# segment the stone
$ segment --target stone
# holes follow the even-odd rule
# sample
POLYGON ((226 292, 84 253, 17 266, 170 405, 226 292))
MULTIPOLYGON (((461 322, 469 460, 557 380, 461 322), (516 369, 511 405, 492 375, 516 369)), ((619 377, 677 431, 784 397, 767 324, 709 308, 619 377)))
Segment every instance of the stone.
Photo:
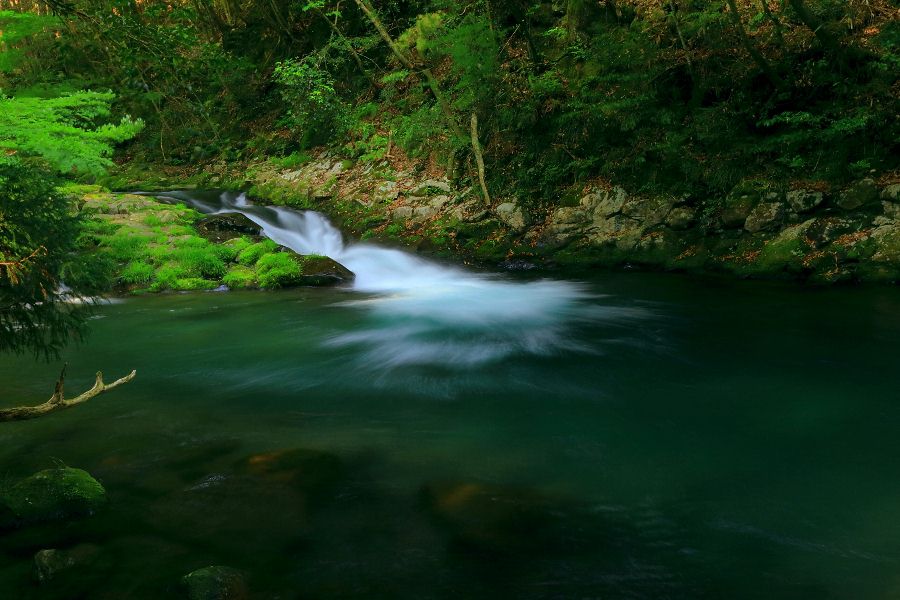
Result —
POLYGON ((322 495, 332 490, 345 474, 344 464, 339 457, 328 452, 305 448, 290 448, 252 455, 238 462, 235 467, 239 473, 258 478, 272 485, 287 485, 311 495, 322 495))
POLYGON ((451 187, 449 183, 443 180, 429 179, 420 183, 410 190, 410 195, 431 195, 432 190, 438 190, 447 194, 451 193, 451 187))
POLYGON ((263 235, 262 227, 255 223, 245 215, 238 213, 227 213, 208 216, 197 222, 196 227, 199 235, 213 242, 218 243, 243 236, 259 237, 263 235))
POLYGON ((515 232, 523 232, 530 224, 530 218, 522 207, 512 202, 506 202, 496 206, 495 213, 500 221, 515 232))
POLYGON ((877 187, 874 180, 868 178, 860 181, 849 188, 841 192, 838 196, 836 203, 839 207, 845 210, 855 210, 866 206, 876 201, 879 195, 877 187))
POLYGON ((891 219, 900 220, 900 203, 897 203, 889 201, 882 201, 882 205, 884 214, 887 218, 891 219))
POLYGON ((281 287, 303 286, 324 287, 351 283, 355 278, 355 274, 339 263, 329 257, 313 255, 299 255, 289 251, 301 267, 301 274, 291 281, 286 283, 282 283, 281 287))
POLYGON ((384 181, 375 188, 374 195, 374 200, 382 202, 395 200, 399 195, 399 189, 398 184, 394 181, 384 181))
POLYGON ((608 217, 617 214, 622 211, 624 205, 628 198, 627 193, 622 187, 617 186, 609 191, 600 191, 589 194, 583 197, 580 202, 581 206, 597 217, 608 217))
POLYGON ((414 211, 413 207, 407 206, 399 206, 390 211, 390 216, 393 221, 402 220, 406 220, 412 217, 414 211))
POLYGON ((786 199, 791 209, 798 214, 810 211, 822 204, 824 200, 824 195, 822 192, 807 190, 793 190, 786 193, 786 199))
POLYGON ((671 198, 657 197, 650 198, 634 198, 629 200, 622 206, 621 213, 639 222, 642 226, 647 228, 656 226, 664 222, 668 214, 672 209, 674 202, 671 198))
POLYGON ((584 210, 577 207, 562 207, 554 210, 552 217, 552 221, 557 224, 586 224, 588 221, 587 216, 584 210))
POLYGON ((437 213, 436 209, 430 206, 418 206, 413 211, 413 220, 417 222, 423 222, 435 216, 437 213))
POLYGON ((890 264, 898 270, 895 274, 895 278, 900 279, 900 223, 894 222, 888 225, 884 225, 877 228, 872 232, 871 237, 874 242, 875 251, 871 258, 875 262, 890 264))
POLYGON ((784 205, 779 202, 766 202, 758 205, 750 212, 745 222, 744 228, 751 233, 755 233, 766 230, 772 230, 776 229, 783 219, 785 214, 784 205))
POLYGON ((677 230, 685 230, 690 228, 696 221, 697 212, 696 209, 689 207, 676 207, 670 211, 665 222, 668 227, 677 230))
POLYGON ((102 485, 84 470, 66 467, 59 467, 42 471, 25 479, 12 487, 0 496, 0 503, 4 504, 16 517, 19 522, 30 523, 72 518, 91 515, 103 508, 107 502, 106 492, 102 485))
POLYGON ((229 567, 216 565, 196 570, 183 577, 181 581, 189 600, 246 600, 250 595, 243 574, 239 571, 229 567))
POLYGON ((446 204, 450 202, 452 196, 446 195, 438 195, 430 199, 428 205, 436 210, 441 210, 446 204))
POLYGON ((900 201, 900 184, 891 184, 884 188, 879 196, 883 200, 896 203, 900 201))
POLYGON ((742 195, 740 196, 730 196, 726 199, 720 214, 720 219, 722 226, 728 228, 743 227, 748 217, 758 202, 755 198, 749 195, 742 195))
POLYGON ((93 560, 99 553, 99 547, 89 544, 83 544, 68 550, 46 549, 38 551, 34 557, 35 576, 40 584, 49 582, 62 572, 77 566, 81 566, 93 560))

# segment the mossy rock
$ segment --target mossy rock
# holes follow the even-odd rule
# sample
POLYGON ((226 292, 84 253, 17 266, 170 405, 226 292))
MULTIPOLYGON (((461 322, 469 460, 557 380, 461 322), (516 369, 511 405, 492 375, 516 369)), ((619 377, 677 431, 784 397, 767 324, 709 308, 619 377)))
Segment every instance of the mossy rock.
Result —
POLYGON ((300 255, 287 248, 282 247, 278 251, 264 255, 256 262, 256 272, 260 287, 267 288, 284 288, 304 286, 322 287, 338 285, 352 282, 356 276, 345 267, 329 257, 314 255, 300 255))
POLYGON ((222 566, 209 566, 192 572, 182 578, 181 582, 189 600, 243 600, 248 598, 249 592, 243 574, 233 568, 222 566))
POLYGON ((238 213, 228 213, 208 216, 197 222, 196 227, 199 234, 206 239, 218 243, 244 236, 257 237, 262 236, 262 228, 246 216, 238 213))
POLYGON ((20 522, 27 523, 79 517, 91 515, 105 506, 107 502, 106 492, 102 485, 84 470, 66 467, 60 467, 42 471, 18 483, 2 494, 2 503, 20 522))

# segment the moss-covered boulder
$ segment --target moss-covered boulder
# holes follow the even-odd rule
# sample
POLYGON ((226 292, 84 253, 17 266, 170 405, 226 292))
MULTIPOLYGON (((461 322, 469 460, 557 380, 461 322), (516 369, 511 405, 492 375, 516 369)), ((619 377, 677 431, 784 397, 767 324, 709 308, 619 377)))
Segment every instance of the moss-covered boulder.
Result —
POLYGON ((181 583, 189 600, 245 600, 249 594, 243 574, 235 569, 224 566, 209 566, 192 572, 182 578, 181 583))
POLYGON ((197 222, 196 227, 199 235, 212 242, 219 243, 244 236, 257 237, 262 236, 262 228, 246 216, 239 213, 228 213, 208 216, 197 222))
POLYGON ((328 257, 316 255, 300 255, 287 248, 281 247, 276 251, 262 256, 256 263, 256 271, 260 287, 267 288, 283 288, 303 286, 325 287, 350 283, 355 279, 355 275, 348 269, 339 263, 328 257))
POLYGON ((0 501, 19 522, 26 523, 78 517, 91 515, 105 506, 107 502, 106 492, 102 485, 84 470, 66 467, 60 467, 42 471, 22 481, 0 494, 0 501))

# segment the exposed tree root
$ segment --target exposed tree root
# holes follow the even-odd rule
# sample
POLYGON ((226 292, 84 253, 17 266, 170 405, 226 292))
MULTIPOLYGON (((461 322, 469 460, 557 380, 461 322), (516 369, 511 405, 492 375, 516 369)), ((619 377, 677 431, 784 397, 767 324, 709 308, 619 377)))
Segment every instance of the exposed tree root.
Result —
POLYGON ((67 364, 63 369, 57 382, 54 393, 48 401, 36 406, 26 406, 4 409, 0 409, 0 422, 25 420, 39 417, 49 413, 68 408, 85 402, 105 392, 131 381, 137 375, 134 370, 128 375, 109 384, 103 382, 102 372, 97 372, 94 387, 72 399, 65 399, 64 394, 64 383, 67 364))

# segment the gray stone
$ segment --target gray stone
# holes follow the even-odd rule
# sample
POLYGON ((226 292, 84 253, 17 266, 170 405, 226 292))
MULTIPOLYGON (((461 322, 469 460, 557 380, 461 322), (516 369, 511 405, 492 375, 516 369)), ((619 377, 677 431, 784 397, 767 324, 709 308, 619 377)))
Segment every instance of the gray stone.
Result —
POLYGON ((196 226, 199 235, 211 241, 218 243, 243 236, 262 236, 262 228, 246 216, 239 213, 228 213, 224 214, 212 215, 199 220, 196 226))
POLYGON ((575 207, 562 207, 555 210, 552 217, 552 222, 559 224, 573 224, 586 223, 588 219, 583 209, 575 207))
POLYGON ((860 181, 840 193, 836 202, 839 207, 845 210, 855 210, 866 206, 876 201, 879 195, 877 187, 874 180, 868 178, 860 181))
POLYGON ((413 214, 413 207, 407 206, 400 206, 393 209, 390 213, 392 220, 405 220, 411 218, 413 214))
POLYGON ((608 217, 621 212, 628 198, 626 191, 621 187, 617 186, 609 191, 600 191, 594 192, 583 197, 580 202, 585 209, 596 217, 608 217))
POLYGON ((824 200, 824 196, 822 192, 807 190, 795 190, 787 193, 786 198, 789 205, 794 212, 799 213, 807 212, 821 205, 824 200))
POLYGON ((428 195, 429 190, 438 190, 448 194, 451 192, 451 187, 448 182, 441 180, 430 179, 422 182, 409 191, 411 195, 428 195))
POLYGON ((512 202, 505 202, 496 207, 495 212, 500 221, 511 229, 516 232, 524 231, 530 223, 529 215, 519 206, 512 202))
POLYGON ((399 191, 397 183, 393 181, 384 181, 375 188, 374 197, 375 201, 391 201, 396 199, 399 195, 399 191))
POLYGON ((60 572, 91 562, 99 553, 99 547, 88 544, 84 544, 75 547, 70 550, 45 549, 37 552, 34 557, 35 575, 39 583, 43 584, 53 580, 60 572))
POLYGON ((900 220, 900 203, 898 203, 887 201, 882 201, 882 204, 884 215, 889 218, 892 219, 900 220))
POLYGON ((666 218, 666 225, 675 230, 685 230, 691 227, 696 221, 696 209, 688 207, 679 207, 672 209, 666 218))
POLYGON ((448 195, 439 195, 431 198, 428 205, 437 210, 442 209, 452 198, 448 195))
POLYGON ((421 206, 415 208, 413 212, 413 219, 417 221, 424 221, 429 219, 435 216, 437 212, 433 207, 429 206, 421 206))
POLYGON ((894 202, 900 202, 900 184, 893 184, 884 188, 879 196, 883 200, 894 202))
POLYGON ((720 214, 720 219, 723 226, 727 228, 732 227, 742 227, 757 203, 756 199, 749 195, 742 195, 736 197, 730 196, 726 199, 725 204, 720 214))
POLYGON ((656 197, 651 198, 636 198, 629 200, 622 206, 621 213, 639 222, 645 227, 653 227, 663 223, 672 208, 674 202, 671 198, 656 197))
POLYGON ((781 202, 761 203, 753 209, 746 219, 744 227, 748 232, 755 233, 761 231, 775 229, 781 222, 784 216, 784 206, 781 202))

